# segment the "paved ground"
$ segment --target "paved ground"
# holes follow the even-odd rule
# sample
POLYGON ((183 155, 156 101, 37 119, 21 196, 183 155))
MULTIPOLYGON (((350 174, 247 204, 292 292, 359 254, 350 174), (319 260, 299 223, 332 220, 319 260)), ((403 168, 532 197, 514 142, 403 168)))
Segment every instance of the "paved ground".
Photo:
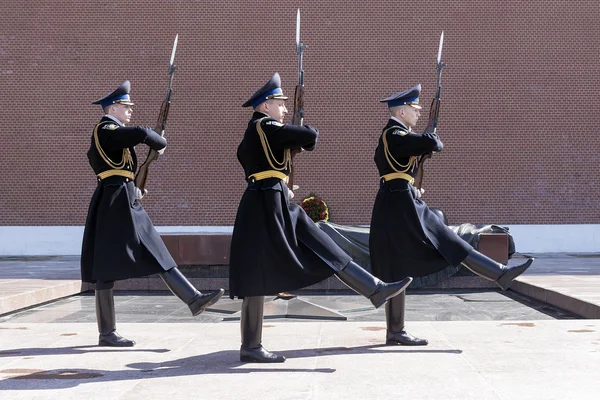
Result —
MULTIPOLYGON (((235 317, 236 302, 228 300, 218 303, 229 311, 213 310, 193 319, 174 296, 125 293, 117 295, 118 325, 120 333, 139 342, 131 350, 95 347, 97 335, 91 295, 76 296, 16 313, 5 313, 81 292, 77 259, 0 260, 0 313, 5 314, 0 320, 0 399, 188 399, 401 399, 597 399, 600 391, 600 319, 576 319, 573 315, 513 293, 493 291, 409 292, 407 317, 411 333, 431 340, 429 347, 383 347, 385 331, 382 310, 376 311, 358 296, 300 296, 306 301, 335 309, 349 321, 294 321, 287 319, 266 319, 263 338, 266 347, 289 357, 284 365, 256 365, 239 363, 239 322, 222 320, 235 317)), ((540 255, 534 265, 512 288, 592 318, 600 309, 600 259, 599 255, 540 255)))
POLYGON ((596 399, 600 388, 600 320, 546 320, 531 322, 504 321, 416 322, 411 324, 412 333, 430 339, 430 346, 417 348, 382 346, 385 330, 383 322, 343 322, 265 323, 264 346, 289 358, 285 363, 274 365, 243 364, 238 361, 239 331, 234 323, 174 324, 120 323, 120 331, 140 343, 132 349, 115 349, 90 346, 90 339, 96 335, 94 324, 68 323, 0 323, 0 396, 4 399, 287 399, 450 399, 470 400, 502 399, 537 400, 544 399, 577 400, 596 399))

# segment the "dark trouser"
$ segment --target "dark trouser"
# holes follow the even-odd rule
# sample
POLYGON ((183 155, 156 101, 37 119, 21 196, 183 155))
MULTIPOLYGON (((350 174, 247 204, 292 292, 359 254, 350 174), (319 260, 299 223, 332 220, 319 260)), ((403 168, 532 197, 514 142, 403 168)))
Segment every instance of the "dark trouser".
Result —
POLYGON ((242 346, 253 349, 261 346, 262 338, 262 330, 264 311, 264 296, 252 296, 243 298, 240 323, 241 331, 242 346))

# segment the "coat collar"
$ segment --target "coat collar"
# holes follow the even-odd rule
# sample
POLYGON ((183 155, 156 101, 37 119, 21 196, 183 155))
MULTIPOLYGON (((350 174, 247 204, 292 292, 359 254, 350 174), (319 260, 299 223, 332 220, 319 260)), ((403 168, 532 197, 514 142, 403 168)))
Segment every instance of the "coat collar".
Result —
POLYGON ((114 116, 106 114, 106 115, 103 116, 102 120, 105 121, 109 120, 114 122, 118 124, 120 127, 126 126, 116 118, 114 116))

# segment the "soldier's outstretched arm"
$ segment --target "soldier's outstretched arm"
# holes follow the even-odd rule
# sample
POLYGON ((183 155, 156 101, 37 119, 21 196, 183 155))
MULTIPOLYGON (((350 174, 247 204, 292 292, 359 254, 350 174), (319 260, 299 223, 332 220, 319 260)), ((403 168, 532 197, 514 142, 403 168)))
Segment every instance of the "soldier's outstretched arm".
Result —
POLYGON ((399 157, 420 156, 420 155, 432 152, 440 152, 443 148, 443 144, 437 135, 432 133, 421 134, 409 133, 398 129, 386 132, 386 137, 390 150, 395 157, 399 157))
POLYGON ((304 148, 312 150, 315 147, 318 136, 318 131, 314 128, 308 125, 300 126, 282 124, 274 120, 266 120, 268 121, 263 121, 261 125, 269 141, 270 146, 273 150, 294 149, 304 148))
POLYGON ((113 124, 101 126, 98 130, 98 134, 101 146, 106 150, 113 150, 133 147, 138 144, 144 143, 154 150, 160 150, 167 146, 166 140, 160 135, 150 128, 143 126, 136 126, 124 127, 113 124))

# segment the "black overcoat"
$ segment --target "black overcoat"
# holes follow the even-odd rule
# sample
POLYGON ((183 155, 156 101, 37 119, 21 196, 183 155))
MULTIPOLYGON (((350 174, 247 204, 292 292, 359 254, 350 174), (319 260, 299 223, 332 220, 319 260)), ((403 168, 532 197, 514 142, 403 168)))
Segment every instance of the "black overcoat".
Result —
MULTIPOLYGON (((460 264, 467 256, 472 247, 445 225, 441 219, 431 211, 425 202, 417 198, 416 188, 405 179, 395 179, 387 182, 382 182, 374 203, 370 228, 369 244, 373 274, 385 281, 397 281, 406 277, 424 277, 442 272, 451 275, 460 268, 460 264), (454 267, 455 271, 448 271, 447 266, 454 267)), ((444 146, 436 134, 416 134, 409 131, 403 124, 391 118, 383 131, 374 157, 380 176, 395 172, 386 158, 383 137, 387 139, 389 154, 400 164, 395 164, 396 170, 401 170, 402 166, 409 166, 410 156, 419 156, 433 151, 440 152, 444 146)), ((414 177, 416 173, 416 165, 405 172, 414 177)))
MULTIPOLYGON (((112 281, 145 276, 173 268, 176 264, 153 225, 148 215, 135 196, 135 186, 132 180, 119 176, 112 176, 102 180, 98 179, 98 184, 90 203, 85 227, 82 248, 81 265, 82 281, 93 283, 97 281, 112 281)), ((112 162, 119 163, 123 160, 123 149, 128 148, 131 155, 131 163, 124 166, 123 170, 135 172, 137 167, 137 161, 134 149, 135 145, 143 143, 156 150, 166 147, 166 140, 149 128, 137 126, 125 127, 118 121, 109 116, 104 116, 97 127, 99 145, 112 162)), ((88 154, 89 163, 96 174, 112 169, 101 156, 92 134, 91 144, 88 154)))
MULTIPOLYGON (((256 127, 259 120, 275 159, 282 162, 285 149, 300 149, 313 150, 319 133, 311 127, 284 125, 260 112, 254 112, 237 153, 238 159, 243 168, 248 185, 240 202, 235 222, 231 245, 229 288, 231 298, 237 297, 268 295, 290 290, 296 290, 319 282, 329 277, 337 270, 343 269, 352 259, 334 243, 332 239, 318 228, 299 205, 288 202, 288 188, 282 179, 270 178, 253 182, 248 177, 255 173, 272 169, 265 155, 256 127)), ((282 172, 289 174, 287 167, 282 172)))

